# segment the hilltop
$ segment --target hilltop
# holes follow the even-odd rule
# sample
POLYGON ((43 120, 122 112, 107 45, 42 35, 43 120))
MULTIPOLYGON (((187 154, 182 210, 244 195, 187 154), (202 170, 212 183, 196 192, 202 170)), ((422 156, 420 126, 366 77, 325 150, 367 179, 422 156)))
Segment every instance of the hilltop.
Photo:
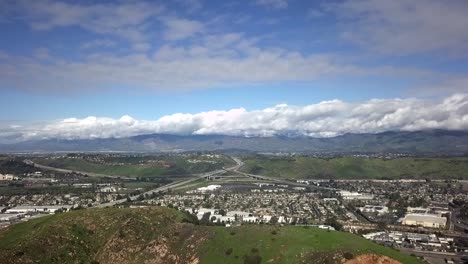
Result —
POLYGON ((193 224, 190 216, 170 208, 153 207, 134 209, 125 208, 121 209, 113 208, 80 210, 40 218, 14 225, 0 231, 0 258, 3 263, 154 263, 292 263, 341 263, 348 259, 354 259, 352 263, 369 263, 385 256, 404 263, 422 263, 416 259, 389 248, 380 246, 352 234, 311 228, 289 226, 285 227, 269 226, 245 226, 228 228, 193 224), (380 257, 368 254, 380 255, 380 257))

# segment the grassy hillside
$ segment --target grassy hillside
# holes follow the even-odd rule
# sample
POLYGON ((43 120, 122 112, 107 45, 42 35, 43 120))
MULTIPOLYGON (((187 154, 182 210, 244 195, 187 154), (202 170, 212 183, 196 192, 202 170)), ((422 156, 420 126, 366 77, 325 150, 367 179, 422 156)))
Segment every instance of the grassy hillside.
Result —
POLYGON ((277 157, 251 156, 244 159, 245 165, 242 169, 245 173, 260 174, 276 177, 287 178, 322 178, 353 179, 410 178, 449 179, 468 179, 468 158, 404 158, 388 160, 378 159, 372 159, 349 157, 326 159, 315 158, 311 157, 277 157))
POLYGON ((57 159, 35 159, 34 161, 39 164, 59 168, 100 174, 139 177, 154 177, 168 175, 179 175, 205 172, 219 169, 228 164, 233 164, 232 160, 223 157, 217 160, 217 163, 199 162, 201 163, 190 163, 186 158, 180 157, 173 157, 166 160, 162 159, 161 161, 166 162, 167 166, 164 166, 159 163, 140 163, 133 161, 110 160, 110 162, 104 163, 99 163, 84 159, 59 158, 57 159))
POLYGON ((398 252, 392 249, 383 247, 348 233, 326 231, 313 228, 262 226, 246 226, 231 228, 203 226, 191 224, 184 214, 171 209, 154 207, 156 208, 126 209, 94 209, 78 211, 45 217, 12 226, 4 230, 0 230, 0 259, 4 263, 165 263, 313 263, 321 259, 333 259, 333 256, 345 256, 351 258, 364 253, 372 253, 388 256, 403 263, 422 263, 416 259, 398 252))

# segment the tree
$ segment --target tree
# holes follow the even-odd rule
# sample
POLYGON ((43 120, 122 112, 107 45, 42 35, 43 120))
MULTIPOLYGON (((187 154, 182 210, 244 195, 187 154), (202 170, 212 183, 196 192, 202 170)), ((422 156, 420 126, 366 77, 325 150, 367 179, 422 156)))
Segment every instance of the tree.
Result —
POLYGON ((339 231, 342 230, 343 226, 343 225, 338 222, 336 217, 334 216, 328 218, 327 219, 324 224, 327 225, 332 226, 335 230, 339 231))
POLYGON ((277 216, 272 216, 270 220, 270 223, 273 224, 277 224, 279 219, 278 218, 277 216))
POLYGON ((209 223, 211 212, 206 212, 202 217, 202 218, 200 222, 200 223, 205 224, 209 224, 210 222, 209 223))
POLYGON ((381 230, 386 230, 387 226, 386 223, 382 222, 379 222, 378 224, 378 228, 381 230))

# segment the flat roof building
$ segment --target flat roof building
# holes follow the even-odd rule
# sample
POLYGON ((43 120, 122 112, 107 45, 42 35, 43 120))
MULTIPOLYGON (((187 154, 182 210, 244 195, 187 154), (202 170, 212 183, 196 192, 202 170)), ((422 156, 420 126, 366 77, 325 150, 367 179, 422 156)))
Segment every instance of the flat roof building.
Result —
POLYGON ((403 220, 402 224, 404 225, 415 226, 419 226, 433 228, 445 228, 447 220, 447 218, 445 217, 441 217, 437 215, 429 214, 415 214, 409 213, 411 214, 407 214, 403 220))

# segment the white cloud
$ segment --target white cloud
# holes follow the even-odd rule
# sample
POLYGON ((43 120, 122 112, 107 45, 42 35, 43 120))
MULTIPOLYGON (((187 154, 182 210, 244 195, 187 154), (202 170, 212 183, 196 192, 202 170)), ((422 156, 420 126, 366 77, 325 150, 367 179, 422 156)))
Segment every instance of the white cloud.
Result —
POLYGON ((397 0, 393 1, 371 0, 347 0, 339 3, 326 5, 327 10, 337 15, 342 20, 345 31, 341 35, 347 40, 360 44, 366 48, 388 54, 401 55, 434 51, 443 51, 447 54, 451 52, 455 55, 466 55, 468 51, 466 43, 468 42, 468 15, 468 2, 464 0, 443 1, 435 0, 397 0))
POLYGON ((8 129, 10 134, 22 134, 23 139, 54 138, 77 139, 121 137, 152 133, 163 133, 188 135, 193 134, 216 134, 250 136, 268 136, 279 134, 294 133, 307 136, 324 137, 340 135, 346 133, 374 133, 392 130, 412 131, 430 129, 437 129, 464 130, 468 129, 468 94, 456 94, 440 101, 433 101, 413 99, 374 99, 359 103, 350 103, 338 100, 326 101, 320 103, 303 106, 291 106, 284 104, 260 110, 248 111, 243 108, 220 111, 211 111, 194 114, 184 114, 180 113, 164 116, 156 120, 137 120, 128 116, 124 116, 119 119, 92 116, 83 119, 69 118, 33 128, 24 126, 8 129))
POLYGON ((84 29, 100 34, 116 36, 128 40, 133 46, 137 50, 148 47, 146 35, 145 36, 146 27, 145 23, 152 17, 160 13, 164 9, 160 6, 147 2, 139 2, 133 1, 112 3, 94 4, 82 4, 48 0, 33 1, 21 0, 17 2, 22 11, 22 16, 34 30, 50 30, 59 27, 78 26, 84 29))
POLYGON ((260 5, 275 9, 284 9, 288 7, 288 3, 287 0, 258 0, 255 2, 259 5, 260 5))
POLYGON ((203 31, 204 27, 202 23, 198 21, 186 19, 174 18, 165 18, 163 21, 167 27, 163 37, 167 40, 179 40, 187 38, 192 36, 203 31))
POLYGON ((164 45, 152 55, 137 53, 126 55, 94 54, 81 61, 66 61, 60 58, 50 58, 46 63, 38 59, 7 55, 0 56, 0 87, 4 87, 41 92, 58 93, 103 89, 128 86, 134 88, 158 90, 207 88, 245 84, 262 84, 283 81, 310 81, 329 76, 365 74, 367 70, 352 65, 340 64, 330 57, 321 55, 304 55, 300 53, 274 48, 260 48, 256 46, 255 40, 244 38, 242 34, 230 33, 218 35, 209 35, 200 40, 198 44, 189 46, 171 45, 164 45))

